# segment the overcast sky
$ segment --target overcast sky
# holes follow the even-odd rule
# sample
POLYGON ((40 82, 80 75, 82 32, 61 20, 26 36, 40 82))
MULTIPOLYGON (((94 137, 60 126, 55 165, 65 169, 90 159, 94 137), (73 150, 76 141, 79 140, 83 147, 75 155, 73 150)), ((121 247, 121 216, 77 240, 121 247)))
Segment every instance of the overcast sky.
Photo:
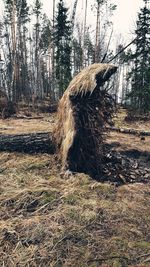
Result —
MULTIPOLYGON (((117 5, 117 9, 114 13, 114 15, 112 19, 114 23, 114 28, 115 32, 122 33, 122 35, 125 35, 125 38, 128 34, 130 36, 133 31, 137 16, 137 14, 140 9, 143 5, 143 1, 141 0, 111 0, 111 2, 117 5)), ((88 23, 92 25, 95 24, 96 17, 95 17, 91 11, 91 5, 92 5, 97 1, 93 0, 88 0, 88 20, 87 18, 88 23)), ((77 18, 83 19, 84 14, 84 10, 85 0, 78 0, 77 13, 77 18)), ((42 1, 43 5, 43 8, 50 17, 52 14, 52 7, 53 0, 44 0, 42 1)), ((64 0, 67 5, 67 6, 72 8, 74 3, 74 0, 70 1, 71 0, 64 0)), ((58 0, 56 0, 57 4, 58 0)))
MULTIPOLYGON (((122 34, 124 40, 128 39, 132 39, 132 35, 131 34, 134 30, 134 28, 138 12, 143 5, 143 1, 141 0, 109 0, 113 3, 117 5, 117 9, 114 13, 112 19, 114 23, 114 34, 122 34)), ((88 0, 88 14, 87 23, 93 25, 91 26, 95 25, 96 17, 91 10, 91 5, 92 5, 97 1, 93 0, 88 0)), ((51 19, 52 15, 53 5, 53 0, 42 0, 43 6, 43 10, 51 19)), ((83 20, 84 14, 84 9, 85 1, 87 0, 78 0, 77 13, 77 19, 79 20, 83 20)), ((67 6, 71 9, 72 9, 74 2, 74 0, 64 0, 67 6)), ((0 0, 0 12, 2 9, 2 4, 3 0, 0 0)), ((30 4, 34 4, 34 0, 28 0, 29 5, 30 4)), ((59 1, 60 0, 58 0, 54 0, 56 1, 56 6, 59 1)))

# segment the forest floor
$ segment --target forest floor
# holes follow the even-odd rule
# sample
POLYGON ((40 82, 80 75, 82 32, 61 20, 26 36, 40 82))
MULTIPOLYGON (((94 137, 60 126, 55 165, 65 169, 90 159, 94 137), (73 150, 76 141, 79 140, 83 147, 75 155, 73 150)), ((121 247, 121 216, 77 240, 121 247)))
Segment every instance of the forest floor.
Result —
MULTIPOLYGON (((137 160, 142 163, 139 169, 129 174, 132 182, 119 185, 108 181, 103 183, 95 180, 84 174, 76 174, 69 177, 63 177, 60 173, 60 168, 56 155, 40 154, 28 155, 30 154, 2 152, 0 154, 0 260, 0 266, 7 267, 99 267, 121 267, 132 266, 143 267, 150 266, 150 189, 148 181, 149 177, 150 160, 149 156, 150 150, 150 137, 145 137, 144 141, 138 136, 112 132, 111 131, 106 140, 108 145, 113 146, 114 152, 124 154, 128 159, 137 160), (136 171, 144 178, 136 181, 134 176, 136 171)), ((0 134, 11 134, 35 132, 44 132, 51 131, 56 117, 53 115, 38 119, 16 119, 0 120, 0 134)), ((115 126, 124 127, 148 131, 150 128, 150 122, 137 122, 130 124, 124 122, 124 113, 120 112, 115 119, 115 126)))

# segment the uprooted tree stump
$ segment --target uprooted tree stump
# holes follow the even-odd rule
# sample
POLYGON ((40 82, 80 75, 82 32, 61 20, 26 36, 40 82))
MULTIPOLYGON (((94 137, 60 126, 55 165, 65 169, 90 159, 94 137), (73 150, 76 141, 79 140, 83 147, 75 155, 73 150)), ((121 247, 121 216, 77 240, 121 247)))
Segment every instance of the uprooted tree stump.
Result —
POLYGON ((111 97, 106 90, 102 87, 106 81, 110 78, 110 76, 116 72, 117 68, 116 66, 107 64, 93 64, 83 70, 72 80, 59 103, 58 114, 58 118, 54 132, 54 139, 59 151, 60 157, 62 161, 62 165, 64 170, 68 169, 74 172, 83 172, 94 176, 100 174, 101 170, 101 160, 104 155, 103 142, 106 123, 108 122, 112 114, 114 105, 111 97))
POLYGON ((42 148, 46 147, 46 151, 54 153, 54 147, 61 158, 63 170, 67 170, 68 169, 74 172, 83 172, 94 176, 100 174, 101 170, 101 161, 104 155, 103 143, 104 137, 104 133, 106 129, 106 124, 109 120, 113 111, 113 102, 111 97, 103 87, 104 83, 116 72, 117 68, 116 66, 108 64, 93 64, 83 70, 72 80, 59 103, 58 112, 58 117, 54 131, 51 136, 46 134, 42 143, 41 136, 43 140, 44 134, 31 135, 18 135, 15 140, 15 136, 1 136, 0 144, 0 150, 22 151, 29 152, 34 151, 39 152, 42 148))

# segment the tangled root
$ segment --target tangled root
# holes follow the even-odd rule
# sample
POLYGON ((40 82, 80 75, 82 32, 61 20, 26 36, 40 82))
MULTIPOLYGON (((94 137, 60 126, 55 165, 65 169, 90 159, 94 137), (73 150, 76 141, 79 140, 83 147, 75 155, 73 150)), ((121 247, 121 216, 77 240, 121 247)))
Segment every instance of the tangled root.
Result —
POLYGON ((93 64, 79 73, 71 82, 60 101, 58 111, 58 120, 54 132, 54 136, 62 163, 63 169, 68 169, 73 172, 83 172, 94 176, 100 174, 101 170, 101 160, 103 156, 103 145, 105 129, 106 124, 110 118, 113 111, 113 104, 112 97, 108 94, 106 90, 101 89, 101 87, 117 69, 114 65, 104 64, 93 64))

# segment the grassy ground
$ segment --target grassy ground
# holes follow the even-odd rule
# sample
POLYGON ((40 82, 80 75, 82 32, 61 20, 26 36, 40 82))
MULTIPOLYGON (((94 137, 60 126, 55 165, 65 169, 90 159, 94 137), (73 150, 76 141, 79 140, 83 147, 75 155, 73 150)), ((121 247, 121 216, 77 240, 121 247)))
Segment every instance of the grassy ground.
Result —
MULTIPOLYGON (((102 183, 92 180, 89 176, 82 174, 77 174, 68 178, 61 177, 60 168, 55 155, 41 154, 32 155, 17 153, 10 153, 4 152, 0 154, 0 219, 0 266, 7 267, 87 267, 118 267, 135 266, 142 267, 150 266, 150 212, 149 208, 150 204, 150 189, 148 184, 139 183, 129 184, 117 187, 110 183, 102 183)), ((0 121, 0 133, 17 133, 39 131, 38 132, 52 130, 54 118, 48 118, 37 120, 12 120, 0 121)), ((119 142, 118 150, 122 151, 133 149, 150 152, 150 138, 147 137, 143 142, 137 137, 112 132, 107 140, 110 143, 119 142)), ((148 128, 147 123, 142 126, 148 128)))
POLYGON ((127 115, 127 113, 125 109, 121 108, 120 107, 119 111, 114 117, 115 126, 118 127, 131 128, 141 131, 150 131, 150 123, 149 121, 145 121, 145 122, 141 120, 133 121, 130 122, 125 120, 125 119, 127 115))

